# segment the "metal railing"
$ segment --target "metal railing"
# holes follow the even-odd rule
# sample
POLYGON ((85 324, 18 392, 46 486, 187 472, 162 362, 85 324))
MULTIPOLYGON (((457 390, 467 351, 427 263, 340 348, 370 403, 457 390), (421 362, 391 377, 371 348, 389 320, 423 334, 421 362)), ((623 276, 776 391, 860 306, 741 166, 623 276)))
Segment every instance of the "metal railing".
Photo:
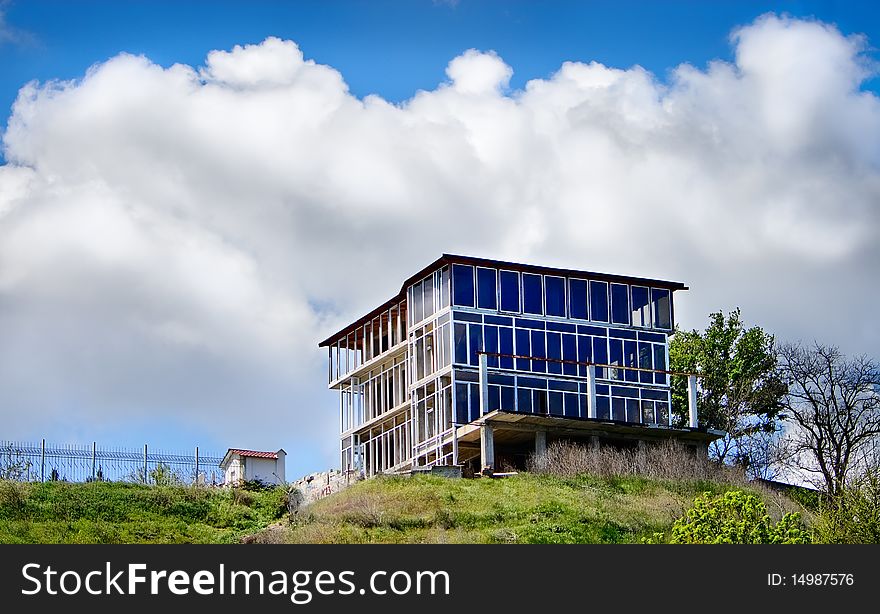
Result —
POLYGON ((223 455, 201 453, 197 446, 192 451, 183 453, 153 450, 146 444, 141 448, 110 447, 100 446, 95 442, 88 444, 52 444, 43 439, 38 442, 0 440, 0 479, 23 481, 47 481, 54 480, 76 482, 107 481, 117 481, 164 485, 175 484, 216 484, 223 481, 219 466, 223 455))

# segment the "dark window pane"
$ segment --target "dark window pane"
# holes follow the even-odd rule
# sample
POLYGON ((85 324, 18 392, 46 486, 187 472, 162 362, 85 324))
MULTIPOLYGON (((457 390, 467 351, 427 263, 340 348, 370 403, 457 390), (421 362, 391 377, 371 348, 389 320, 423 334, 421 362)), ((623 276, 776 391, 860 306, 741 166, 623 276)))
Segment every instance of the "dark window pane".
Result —
POLYGON ((548 413, 547 391, 541 390, 533 390, 533 412, 537 414, 544 414, 548 413))
MULTIPOLYGON (((593 337, 593 361, 597 364, 608 364, 607 343, 606 338, 597 337, 593 337)), ((605 378, 605 368, 597 367, 596 370, 596 378, 605 378)))
MULTIPOLYGON (((498 354, 498 327, 492 326, 484 326, 484 346, 487 353, 498 354)), ((496 356, 487 356, 487 367, 499 367, 499 358, 496 356)))
MULTIPOLYGON (((577 361, 577 336, 572 334, 563 334, 562 341, 563 359, 567 361, 577 361)), ((578 375, 577 365, 566 363, 563 366, 563 373, 567 375, 578 375)))
POLYGON ((503 356, 500 359, 499 363, 501 368, 508 369, 514 369, 514 359, 508 356, 514 354, 513 333, 513 329, 506 327, 499 327, 499 347, 500 353, 508 355, 507 357, 503 356))
POLYGON ((626 421, 625 399, 617 397, 613 397, 611 401, 612 415, 612 419, 620 421, 626 421))
POLYGON ((549 394, 549 414, 561 416, 564 415, 563 392, 555 392, 551 391, 549 394))
POLYGON ((609 397, 602 396, 600 397, 596 397, 597 409, 596 411, 597 415, 596 417, 600 419, 609 419, 610 413, 610 402, 609 397))
POLYGON ((668 403, 664 401, 660 402, 655 402, 655 406, 657 422, 659 424, 665 425, 669 425, 669 407, 668 403))
POLYGON ((453 305, 472 307, 474 306, 474 272, 472 266, 455 264, 452 268, 453 286, 453 305))
POLYGON ((424 294, 424 304, 423 306, 424 310, 423 317, 426 318, 430 316, 434 313, 434 277, 432 274, 422 282, 424 294))
POLYGON ((566 313, 565 286, 565 279, 560 277, 546 276, 544 279, 545 283, 546 313, 549 316, 554 316, 565 317, 566 313))
POLYGON ((455 401, 456 413, 456 423, 463 424, 469 422, 468 409, 468 384, 464 383, 456 383, 455 390, 456 397, 455 401))
POLYGON ((567 392, 564 395, 564 415, 570 417, 579 417, 578 399, 579 395, 577 393, 567 392))
POLYGON ((467 345, 467 325, 465 324, 456 322, 454 325, 454 359, 456 363, 466 364, 468 362, 467 345))
POLYGON ((612 322, 618 324, 630 324, 630 311, 628 286, 624 284, 611 284, 610 288, 611 294, 611 308, 612 322))
MULTIPOLYGON (((609 357, 608 364, 624 367, 623 350, 623 344, 622 340, 611 338, 608 343, 609 351, 609 357)), ((622 380, 625 376, 622 369, 609 369, 609 379, 622 380)))
POLYGON ((654 406, 654 401, 646 400, 641 401, 642 411, 642 419, 643 423, 650 424, 656 423, 655 419, 654 406))
POLYGON ((449 306, 449 291, 450 279, 449 267, 444 267, 441 272, 440 302, 441 309, 449 306))
POLYGON ((543 313, 542 304, 542 277, 538 275, 522 273, 523 297, 523 311, 526 313, 537 314, 539 315, 543 313))
MULTIPOLYGON (((551 332, 547 332, 547 357, 559 360, 562 358, 561 337, 561 333, 551 332)), ((562 374, 562 364, 558 362, 547 362, 547 369, 549 373, 558 374, 562 374)))
POLYGON ((637 423, 641 421, 640 402, 636 399, 630 399, 626 399, 626 403, 627 421, 637 423))
POLYGON ((478 268, 477 270, 478 308, 497 310, 496 275, 496 269, 478 268))
POLYGON ((501 409, 505 411, 513 412, 516 410, 515 403, 515 388, 508 386, 501 386, 501 409))
POLYGON ((500 292, 501 310, 511 312, 520 312, 520 302, 519 273, 508 271, 500 271, 500 292))
MULTIPOLYGON (((651 348, 651 344, 640 342, 638 345, 638 367, 646 369, 652 369, 653 367, 652 361, 653 357, 651 348)), ((653 374, 649 372, 639 372, 639 381, 643 383, 653 383, 653 374)))
MULTIPOLYGON (((637 344, 635 341, 624 341, 624 357, 625 365, 631 367, 638 367, 637 344)), ((638 381, 638 372, 630 369, 625 371, 625 377, 626 381, 638 381)))
POLYGON ((591 321, 608 322, 608 297, 607 282, 590 281, 590 308, 591 321))
POLYGON ((517 391, 517 400, 518 404, 517 411, 524 413, 532 413, 532 401, 531 390, 526 388, 519 388, 517 391))
POLYGON ((587 306, 587 280, 571 279, 569 283, 569 295, 570 317, 580 319, 588 319, 587 306))
MULTIPOLYGON (((580 362, 592 362, 592 337, 584 335, 578 335, 577 340, 578 356, 577 360, 580 362)), ((578 365, 578 374, 583 377, 586 377, 587 373, 587 365, 578 365)))
POLYGON ((487 390, 488 394, 488 404, 487 413, 501 408, 501 387, 496 385, 489 385, 487 390))
POLYGON ((653 288, 651 293, 653 308, 654 328, 672 329, 671 314, 671 307, 670 294, 669 290, 653 288))
POLYGON ((469 414, 471 421, 478 419, 480 416, 479 384, 469 384, 470 391, 469 414))
MULTIPOLYGON (((665 345, 657 344, 653 344, 654 364, 654 368, 658 370, 667 370, 666 361, 665 345)), ((656 384, 661 384, 665 385, 667 382, 667 375, 664 373, 654 373, 654 380, 656 384)))
POLYGON ((469 324, 469 348, 470 352, 469 357, 469 363, 475 366, 479 366, 479 357, 478 352, 483 351, 482 330, 482 326, 477 324, 469 324))
MULTIPOLYGON (((530 341, 530 330, 516 329, 515 333, 516 345, 516 350, 515 352, 517 356, 531 356, 530 341)), ((517 358, 516 361, 516 370, 528 371, 530 368, 529 359, 517 358)))
POLYGON ((649 299, 648 296, 648 289, 644 287, 632 286, 632 323, 636 326, 651 326, 649 299))
MULTIPOLYGON (((531 356, 535 358, 545 358, 545 331, 531 331, 531 356)), ((532 360, 532 372, 546 372, 546 361, 542 360, 532 360)))
POLYGON ((423 288, 421 283, 413 285, 412 296, 412 318, 411 325, 421 321, 424 317, 423 305, 424 303, 423 288))

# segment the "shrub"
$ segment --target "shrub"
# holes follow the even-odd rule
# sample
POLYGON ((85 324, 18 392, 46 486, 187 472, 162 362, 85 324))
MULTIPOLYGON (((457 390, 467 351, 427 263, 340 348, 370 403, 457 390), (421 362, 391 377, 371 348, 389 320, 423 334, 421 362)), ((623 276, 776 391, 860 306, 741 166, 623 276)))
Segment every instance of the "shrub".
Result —
POLYGON ((826 543, 843 543, 847 544, 880 543, 880 470, 871 470, 860 480, 845 487, 836 498, 822 497, 819 507, 819 516, 814 528, 815 541, 826 543))
MULTIPOLYGON (((695 499, 693 508, 675 522, 672 529, 670 542, 681 544, 783 544, 810 543, 810 539, 798 512, 787 513, 774 525, 763 502, 758 496, 740 491, 729 491, 713 498, 709 492, 695 499)), ((651 541, 660 541, 658 535, 651 541)))

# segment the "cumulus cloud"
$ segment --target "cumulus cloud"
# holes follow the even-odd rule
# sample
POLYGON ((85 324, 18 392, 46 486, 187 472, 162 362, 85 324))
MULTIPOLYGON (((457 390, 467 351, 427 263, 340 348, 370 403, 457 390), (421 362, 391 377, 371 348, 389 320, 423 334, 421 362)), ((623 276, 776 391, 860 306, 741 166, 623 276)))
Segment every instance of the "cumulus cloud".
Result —
POLYGON ((880 101, 860 85, 874 72, 864 53, 868 41, 825 24, 766 15, 732 33, 736 61, 675 67, 666 83, 639 67, 613 68, 594 62, 565 62, 555 74, 510 92, 511 67, 493 52, 466 51, 447 66, 448 81, 396 105, 376 96, 353 97, 338 70, 305 58, 295 42, 276 39, 209 53, 204 67, 158 66, 146 58, 122 54, 92 68, 77 82, 30 83, 21 89, 3 138, 7 162, 0 170, 0 397, 8 436, 74 432, 77 424, 190 425, 230 444, 308 450, 302 471, 335 463, 336 404, 325 388, 325 355, 314 347, 319 340, 396 292, 401 280, 445 251, 679 280, 692 288, 677 297, 677 318, 684 327, 701 327, 709 310, 742 306, 745 317, 784 338, 823 339, 852 352, 872 352, 880 342, 876 319, 880 185, 880 101))

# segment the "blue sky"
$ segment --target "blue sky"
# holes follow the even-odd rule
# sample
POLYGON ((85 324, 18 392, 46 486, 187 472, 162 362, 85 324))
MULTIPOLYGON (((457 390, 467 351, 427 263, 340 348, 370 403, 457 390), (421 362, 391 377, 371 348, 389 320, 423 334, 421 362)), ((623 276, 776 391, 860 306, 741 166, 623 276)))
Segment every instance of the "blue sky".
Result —
POLYGON ((325 385, 325 356, 316 343, 398 291, 400 281, 446 252, 684 281, 692 289, 676 299, 676 315, 684 328, 703 327, 709 311, 741 307, 746 322, 760 324, 783 340, 822 339, 853 353, 877 353, 880 325, 863 314, 876 312, 880 250, 873 234, 880 223, 880 81, 876 77, 880 9, 872 2, 474 2, 180 2, 0 0, 0 125, 7 126, 0 170, 0 412, 7 438, 181 447, 287 449, 289 476, 327 468, 336 461, 336 401, 325 385), (23 86, 35 79, 15 118, 10 107, 23 86), (352 263, 369 267, 369 274, 352 274, 352 263), (53 79, 74 83, 46 88, 53 79))
MULTIPOLYGON (((307 57, 341 70, 355 96, 377 93, 390 101, 409 99, 418 89, 431 89, 445 79, 444 70, 449 59, 469 48, 497 51, 515 70, 509 85, 518 89, 529 79, 549 76, 565 60, 596 61, 623 69, 637 63, 663 79, 667 70, 685 61, 700 66, 713 59, 731 60, 730 30, 770 11, 835 23, 843 33, 864 33, 873 42, 880 40, 880 9, 875 2, 825 0, 778 2, 748 0, 680 1, 491 1, 387 0, 286 2, 259 0, 249 2, 211 1, 126 1, 12 0, 4 3, 7 28, 12 28, 16 40, 0 45, 0 117, 5 119, 19 89, 26 81, 80 78, 89 66, 123 52, 144 54, 163 67, 178 62, 199 66, 210 49, 228 49, 237 44, 256 43, 270 35, 296 40, 307 57)), ((866 86, 876 89, 876 79, 866 86)))

